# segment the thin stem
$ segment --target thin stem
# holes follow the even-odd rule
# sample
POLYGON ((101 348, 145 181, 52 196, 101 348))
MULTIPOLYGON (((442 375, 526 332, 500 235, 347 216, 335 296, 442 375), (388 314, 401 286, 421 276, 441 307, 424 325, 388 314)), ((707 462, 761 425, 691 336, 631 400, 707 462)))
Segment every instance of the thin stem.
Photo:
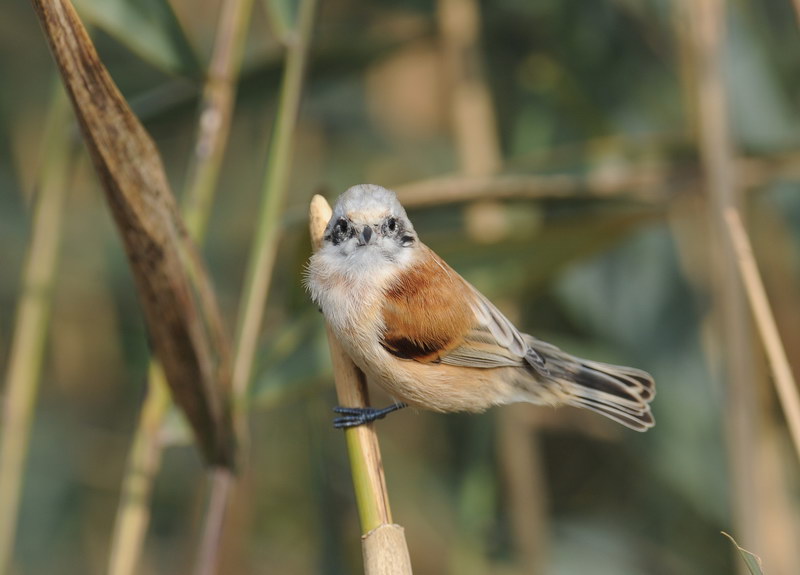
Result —
MULTIPOLYGON (((667 201, 676 191, 693 190, 700 185, 699 165, 681 160, 663 165, 633 164, 628 168, 610 173, 601 169, 592 169, 585 173, 523 174, 502 173, 482 176, 457 174, 434 177, 394 186, 404 206, 418 208, 460 202, 472 202, 490 197, 494 200, 532 200, 558 198, 591 197, 601 199, 628 196, 644 202, 667 201)), ((800 156, 796 153, 778 153, 759 157, 740 157, 732 159, 738 185, 743 190, 760 189, 771 182, 782 180, 800 181, 800 156)))
POLYGON ((497 200, 520 199, 536 200, 541 199, 582 197, 609 198, 629 194, 638 199, 653 201, 666 196, 670 173, 663 168, 646 166, 642 168, 635 168, 610 176, 600 173, 589 173, 585 175, 563 174, 533 175, 522 175, 516 174, 479 176, 457 175, 439 177, 396 186, 395 190, 405 206, 417 208, 459 202, 468 202, 488 199, 497 200), (663 194, 658 193, 660 189, 664 190, 663 194))
POLYGON ((800 396, 766 293, 753 252, 749 238, 738 213, 734 208, 728 208, 725 213, 728 234, 737 259, 738 268, 758 330, 766 351, 780 403, 785 415, 795 450, 800 458, 800 396))
POLYGON ((234 475, 227 469, 217 468, 212 471, 210 497, 206 511, 205 524, 194 571, 195 575, 213 575, 216 571, 218 560, 218 554, 222 540, 222 529, 235 479, 234 475))
POLYGON ((116 575, 128 575, 135 572, 150 516, 149 504, 154 480, 160 466, 163 447, 161 433, 164 418, 171 404, 166 381, 162 370, 156 361, 151 361, 148 380, 148 392, 142 409, 133 444, 129 455, 115 524, 110 557, 109 574, 116 575))
MULTIPOLYGON (((193 159, 188 175, 183 212, 188 232, 196 242, 201 243, 205 233, 222 160, 227 145, 243 51, 252 9, 252 0, 228 0, 223 3, 207 82, 204 88, 200 118, 193 159)), ((164 420, 171 404, 162 374, 155 361, 151 360, 148 391, 129 455, 111 547, 109 575, 130 575, 135 572, 144 542, 150 516, 149 509, 153 482, 159 470, 163 447, 161 432, 164 420)))
POLYGON ((23 274, 22 284, 6 376, 5 397, 2 408, 2 426, 0 447, 0 573, 9 572, 22 488, 22 480, 29 447, 30 431, 38 392, 60 244, 64 201, 68 184, 71 145, 68 135, 69 104, 63 90, 59 86, 51 105, 44 141, 46 149, 38 187, 38 194, 32 226, 32 234, 23 274))
POLYGON ((203 94, 197 135, 187 179, 183 212, 186 225, 193 238, 198 239, 204 237, 225 150, 227 145, 236 94, 236 86, 240 73, 244 48, 254 0, 228 0, 222 4, 215 45, 203 94))
POLYGON ((737 533, 748 545, 763 539, 758 526, 762 524, 762 510, 758 502, 759 486, 763 479, 753 461, 754 454, 758 453, 759 433, 758 413, 750 325, 743 293, 737 275, 736 265, 726 233, 724 218, 725 210, 741 205, 740 194, 734 182, 733 143, 731 138, 727 96, 723 73, 726 41, 726 0, 684 0, 693 26, 697 81, 699 149, 708 187, 712 251, 710 255, 714 273, 714 293, 718 335, 724 346, 722 370, 725 383, 726 404, 724 412, 733 487, 733 506, 737 533))
POLYGON ((316 0, 303 0, 300 5, 296 30, 290 39, 274 131, 267 163, 257 230, 249 261, 242 305, 240 309, 233 372, 233 391, 236 405, 240 405, 250 383, 256 346, 261 326, 280 233, 280 220, 281 208, 288 189, 288 183, 292 160, 295 128, 302 92, 302 87, 316 6, 316 0))
POLYGON ((546 507, 546 489, 538 431, 539 425, 533 423, 526 411, 527 405, 508 406, 499 422, 498 437, 498 449, 499 457, 504 473, 504 485, 508 502, 507 510, 520 566, 525 566, 525 573, 536 574, 545 572, 549 528, 546 507))
MULTIPOLYGON (((282 204, 287 192, 292 161, 295 128, 299 110, 308 52, 312 33, 317 0, 303 0, 300 4, 295 32, 287 40, 288 47, 274 129, 267 163, 257 230, 249 261, 237 331, 232 380, 234 416, 239 438, 246 446, 246 439, 243 404, 251 378, 258 336, 260 332, 280 234, 280 218, 282 204)), ((232 492, 231 481, 214 479, 204 522, 201 553, 195 566, 195 575, 205 575, 215 572, 218 563, 222 528, 232 492)))
POLYGON ((484 176, 498 170, 502 161, 496 120, 490 93, 483 73, 480 40, 481 13, 477 0, 438 0, 439 25, 446 69, 450 82, 450 94, 454 135, 461 169, 466 175, 484 176))
POLYGON ((262 3, 264 10, 268 15, 272 33, 278 40, 284 43, 291 37, 292 27, 292 23, 291 6, 288 0, 263 0, 262 3))

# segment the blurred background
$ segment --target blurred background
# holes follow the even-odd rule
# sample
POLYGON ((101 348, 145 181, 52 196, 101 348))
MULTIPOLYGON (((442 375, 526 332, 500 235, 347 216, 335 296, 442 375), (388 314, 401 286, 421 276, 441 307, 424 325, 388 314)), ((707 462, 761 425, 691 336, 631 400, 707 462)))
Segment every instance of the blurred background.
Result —
MULTIPOLYGON (((335 398, 322 319, 302 288, 303 267, 310 253, 306 213, 314 192, 334 198, 352 184, 370 182, 397 189, 421 238, 500 307, 521 329, 585 357, 640 367, 656 376, 655 429, 639 435, 591 413, 514 405, 471 416, 401 412, 378 424, 394 520, 404 526, 416 574, 729 574, 741 568, 724 530, 763 558, 766 574, 800 573, 799 470, 756 333, 719 238, 718 207, 727 202, 740 205, 795 374, 800 372, 800 42, 797 11, 790 0, 735 0, 719 11, 707 0, 438 0, 330 0, 317 6, 293 140, 285 195, 279 201, 274 265, 251 383, 245 399, 251 432, 247 466, 225 527, 221 573, 359 573, 359 528, 343 435, 330 426, 335 398), (720 60, 714 56, 714 30, 723 30, 720 60)), ((31 389, 34 408, 10 574, 106 572, 126 464, 146 392, 149 346, 130 271, 91 164, 59 90, 55 67, 29 1, 3 0, 0 13, 0 369, 7 374, 38 195, 53 180, 65 194, 48 225, 56 260, 38 395, 31 389)), ((113 77, 157 143, 176 196, 184 195, 203 149, 197 129, 224 2, 192 0, 81 0, 75 3, 113 77)), ((203 247, 230 333, 234 333, 275 128, 287 48, 297 42, 296 5, 289 0, 259 0, 246 11, 241 69, 235 104, 203 247)), ((162 460, 153 485, 150 522, 136 573, 178 573, 190 570, 208 492, 201 459, 177 413, 171 413, 161 428, 162 460)), ((373 404, 390 401, 373 387, 373 404)))

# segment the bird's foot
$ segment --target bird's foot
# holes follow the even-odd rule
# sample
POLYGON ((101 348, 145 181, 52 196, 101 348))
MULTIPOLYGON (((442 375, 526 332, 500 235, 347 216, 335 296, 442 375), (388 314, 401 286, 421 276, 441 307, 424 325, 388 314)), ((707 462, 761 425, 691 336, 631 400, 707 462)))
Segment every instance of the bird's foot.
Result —
POLYGON ((360 426, 383 418, 390 413, 406 407, 405 403, 397 403, 384 408, 378 409, 369 407, 363 408, 358 408, 337 406, 332 410, 342 416, 334 418, 334 427, 338 429, 343 429, 360 426))

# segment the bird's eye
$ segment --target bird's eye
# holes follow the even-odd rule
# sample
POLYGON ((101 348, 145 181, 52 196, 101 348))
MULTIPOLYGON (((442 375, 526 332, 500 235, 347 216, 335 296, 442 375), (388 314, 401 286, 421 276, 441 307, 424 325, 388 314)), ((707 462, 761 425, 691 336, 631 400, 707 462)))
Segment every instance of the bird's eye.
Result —
POLYGON ((397 220, 393 217, 388 219, 387 224, 387 228, 392 232, 396 231, 397 227, 397 220))
POLYGON ((345 218, 339 218, 334 225, 329 236, 330 240, 334 245, 338 245, 343 241, 352 236, 352 230, 349 221, 345 218))

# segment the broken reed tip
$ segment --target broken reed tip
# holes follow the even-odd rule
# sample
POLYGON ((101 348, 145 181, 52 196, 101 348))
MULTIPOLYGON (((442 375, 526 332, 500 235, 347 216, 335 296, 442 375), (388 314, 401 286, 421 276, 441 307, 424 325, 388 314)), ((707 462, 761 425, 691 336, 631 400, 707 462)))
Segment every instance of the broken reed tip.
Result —
POLYGON ((309 211, 309 225, 313 246, 315 251, 321 246, 323 234, 329 220, 332 214, 332 210, 329 204, 325 198, 319 194, 315 194, 311 201, 309 211))

